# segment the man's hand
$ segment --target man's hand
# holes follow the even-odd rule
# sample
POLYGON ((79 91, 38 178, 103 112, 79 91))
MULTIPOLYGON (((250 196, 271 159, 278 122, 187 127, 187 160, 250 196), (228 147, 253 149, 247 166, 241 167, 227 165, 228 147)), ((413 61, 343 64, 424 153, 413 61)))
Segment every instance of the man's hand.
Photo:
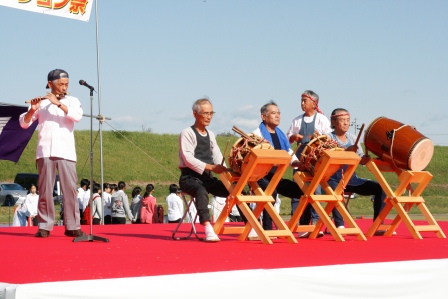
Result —
POLYGON ((48 99, 49 99, 51 103, 55 105, 59 105, 59 101, 57 97, 53 93, 49 92, 48 92, 46 96, 44 97, 48 99))
POLYGON ((363 165, 367 164, 371 159, 372 158, 368 155, 365 155, 361 157, 361 159, 360 164, 363 165))
POLYGON ((304 136, 303 136, 299 134, 294 134, 290 136, 289 141, 290 143, 299 142, 303 139, 304 136))
POLYGON ((208 169, 215 173, 219 174, 225 171, 227 171, 227 168, 225 166, 218 164, 208 164, 210 165, 210 169, 208 169))
POLYGON ((305 169, 305 167, 303 163, 299 160, 297 160, 293 161, 290 165, 291 167, 296 168, 300 171, 304 171, 305 169))

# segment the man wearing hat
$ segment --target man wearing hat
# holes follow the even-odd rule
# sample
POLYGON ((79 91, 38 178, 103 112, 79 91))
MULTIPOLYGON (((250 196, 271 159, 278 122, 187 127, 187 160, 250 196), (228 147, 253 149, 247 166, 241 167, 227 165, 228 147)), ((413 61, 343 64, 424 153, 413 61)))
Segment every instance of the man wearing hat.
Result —
POLYGON ((21 127, 27 129, 34 121, 38 121, 38 138, 36 154, 36 159, 39 176, 38 185, 39 191, 38 214, 38 231, 35 236, 43 238, 48 237, 54 226, 55 214, 53 195, 54 182, 57 170, 59 177, 63 196, 65 236, 76 237, 84 235, 80 228, 80 221, 79 206, 77 198, 76 150, 74 136, 74 123, 79 122, 82 117, 83 112, 80 101, 76 98, 68 95, 67 91, 69 83, 68 73, 60 69, 55 69, 48 74, 48 82, 46 88, 52 89, 45 96, 34 98, 31 102, 28 112, 22 114, 19 119, 21 127))

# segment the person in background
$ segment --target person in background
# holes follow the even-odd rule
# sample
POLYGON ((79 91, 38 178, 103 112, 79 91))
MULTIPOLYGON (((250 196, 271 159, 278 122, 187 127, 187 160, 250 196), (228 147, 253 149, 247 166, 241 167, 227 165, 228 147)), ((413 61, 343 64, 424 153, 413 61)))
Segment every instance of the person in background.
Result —
POLYGON ((39 195, 37 193, 37 189, 36 187, 33 183, 30 187, 30 193, 28 193, 25 202, 28 212, 28 217, 32 219, 31 220, 33 226, 37 226, 38 224, 37 220, 38 206, 39 195))
MULTIPOLYGON (((90 188, 90 182, 89 180, 84 178, 84 179, 81 180, 80 187, 76 190, 78 190, 78 194, 77 196, 79 204, 80 211, 80 215, 83 215, 83 209, 84 211, 83 204, 83 200, 84 194, 86 191, 86 190, 90 188)), ((81 217, 82 219, 82 216, 81 217)))
POLYGON ((103 186, 103 191, 102 193, 104 201, 104 224, 110 224, 112 223, 111 208, 111 191, 110 184, 108 183, 104 183, 103 186))
POLYGON ((63 196, 65 235, 71 237, 78 237, 86 235, 81 229, 79 207, 76 186, 78 180, 76 170, 76 151, 74 133, 74 125, 81 120, 83 113, 80 101, 75 97, 68 95, 69 76, 66 71, 59 69, 48 72, 46 88, 52 89, 43 97, 37 97, 32 100, 28 111, 20 115, 19 119, 20 125, 23 129, 29 128, 33 122, 38 121, 38 137, 36 153, 36 162, 39 176, 38 183, 39 196, 38 211, 38 230, 34 237, 44 238, 49 237, 55 223, 55 210, 53 197, 54 179, 58 171, 63 196))
POLYGON ((181 174, 179 181, 179 185, 183 192, 195 198, 195 203, 199 218, 199 222, 205 227, 205 242, 216 242, 220 241, 219 237, 215 233, 211 224, 210 212, 208 206, 210 193, 216 196, 227 197, 229 192, 221 181, 214 177, 212 173, 220 174, 228 169, 222 163, 223 157, 216 140, 214 133, 206 128, 210 123, 214 114, 212 103, 207 98, 203 98, 196 101, 192 106, 192 110, 195 121, 193 125, 183 130, 179 136, 179 167, 181 174))
POLYGON ((167 214, 169 223, 179 223, 181 220, 184 213, 184 207, 183 202, 180 196, 181 195, 181 191, 176 184, 172 184, 169 186, 169 190, 170 194, 166 197, 168 212, 167 214))
POLYGON ((118 185, 114 183, 111 183, 110 186, 111 191, 110 194, 112 195, 116 192, 118 191, 118 185))
POLYGON ((135 219, 131 212, 129 206, 129 201, 128 197, 124 191, 126 187, 126 183, 123 181, 118 182, 118 191, 113 193, 111 197, 112 207, 112 224, 126 224, 126 215, 131 222, 135 219))
POLYGON ((156 199, 152 194, 154 191, 154 185, 150 184, 146 185, 146 190, 141 200, 141 204, 140 215, 141 223, 151 224, 153 223, 157 223, 156 199))
POLYGON ((141 194, 142 189, 138 186, 136 186, 133 190, 131 196, 132 194, 132 200, 130 208, 131 208, 131 211, 134 216, 134 221, 131 223, 141 223, 140 215, 141 201, 142 198, 140 194, 141 194))
POLYGON ((13 221, 12 226, 28 226, 28 219, 33 219, 33 225, 37 225, 37 218, 35 217, 37 214, 37 206, 39 197, 36 193, 36 187, 33 183, 30 187, 30 193, 28 193, 25 199, 21 203, 16 205, 13 217, 13 221))
MULTIPOLYGON (((87 187, 82 196, 82 211, 84 211, 88 204, 89 204, 90 200, 91 191, 90 180, 89 183, 87 186, 87 187)), ((94 184, 97 182, 93 182, 94 184)), ((79 195, 78 196, 79 198, 79 195)))
POLYGON ((101 199, 101 185, 97 183, 94 183, 94 185, 92 189, 93 195, 91 208, 92 210, 93 220, 93 224, 96 225, 102 224, 101 223, 103 216, 103 211, 101 199))

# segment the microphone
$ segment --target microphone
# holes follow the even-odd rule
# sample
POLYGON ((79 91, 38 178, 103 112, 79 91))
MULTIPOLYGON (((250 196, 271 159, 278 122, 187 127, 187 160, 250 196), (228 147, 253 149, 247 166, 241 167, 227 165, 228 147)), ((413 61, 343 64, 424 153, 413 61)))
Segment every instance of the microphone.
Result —
POLYGON ((94 90, 94 87, 93 87, 87 83, 87 82, 83 80, 79 80, 79 84, 82 85, 86 86, 88 88, 92 91, 94 90))

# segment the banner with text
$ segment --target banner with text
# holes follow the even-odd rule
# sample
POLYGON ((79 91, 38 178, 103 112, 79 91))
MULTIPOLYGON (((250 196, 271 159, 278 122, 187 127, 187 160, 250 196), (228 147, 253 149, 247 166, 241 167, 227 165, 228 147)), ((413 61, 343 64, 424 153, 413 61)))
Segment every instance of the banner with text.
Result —
POLYGON ((90 16, 92 8, 92 4, 94 0, 0 0, 0 5, 30 11, 46 14, 69 18, 84 21, 89 21, 90 16))

